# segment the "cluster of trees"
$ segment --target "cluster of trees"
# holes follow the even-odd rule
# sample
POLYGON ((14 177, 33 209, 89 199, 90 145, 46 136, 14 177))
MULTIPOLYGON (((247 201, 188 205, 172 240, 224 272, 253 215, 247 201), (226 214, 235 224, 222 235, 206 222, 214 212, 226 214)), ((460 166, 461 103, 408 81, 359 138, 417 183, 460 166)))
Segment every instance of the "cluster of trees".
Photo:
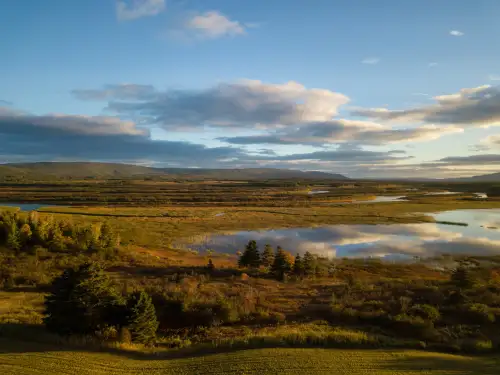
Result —
POLYGON ((122 341, 129 341, 145 344, 153 344, 155 339, 158 323, 154 306, 151 298, 145 291, 135 292, 127 296, 123 296, 116 291, 98 263, 86 263, 75 269, 66 269, 60 277, 55 278, 51 285, 51 292, 45 297, 45 315, 44 322, 48 330, 61 335, 94 335, 112 331, 118 334, 122 341))
POLYGON ((26 216, 8 211, 0 212, 0 246, 10 249, 17 252, 25 251, 29 251, 37 246, 43 247, 55 252, 60 252, 72 249, 87 251, 98 251, 108 249, 112 249, 118 246, 120 242, 119 235, 107 224, 96 223, 76 226, 69 222, 65 221, 59 221, 50 216, 42 217, 35 210, 26 216))
POLYGON ((283 250, 279 245, 275 252, 270 244, 266 244, 262 253, 259 250, 255 239, 248 242, 244 251, 240 256, 238 262, 239 267, 257 268, 264 267, 281 280, 287 275, 292 274, 301 277, 315 275, 318 269, 318 261, 317 257, 307 251, 302 257, 298 254, 294 257, 289 253, 283 250))

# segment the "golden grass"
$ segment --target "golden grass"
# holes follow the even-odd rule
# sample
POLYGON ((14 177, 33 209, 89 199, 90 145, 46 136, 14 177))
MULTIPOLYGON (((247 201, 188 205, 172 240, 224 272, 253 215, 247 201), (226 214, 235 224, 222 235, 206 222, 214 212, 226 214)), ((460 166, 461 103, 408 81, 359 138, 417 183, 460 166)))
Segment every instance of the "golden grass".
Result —
POLYGON ((141 355, 133 352, 119 351, 114 353, 77 351, 54 346, 0 339, 0 373, 5 375, 56 374, 79 374, 83 375, 114 374, 120 375, 135 374, 173 374, 177 375, 192 374, 300 374, 399 375, 430 374, 453 375, 470 375, 474 374, 491 375, 498 374, 498 359, 485 357, 481 358, 407 350, 342 350, 336 349, 282 348, 244 350, 169 359, 157 358, 153 355, 141 355))

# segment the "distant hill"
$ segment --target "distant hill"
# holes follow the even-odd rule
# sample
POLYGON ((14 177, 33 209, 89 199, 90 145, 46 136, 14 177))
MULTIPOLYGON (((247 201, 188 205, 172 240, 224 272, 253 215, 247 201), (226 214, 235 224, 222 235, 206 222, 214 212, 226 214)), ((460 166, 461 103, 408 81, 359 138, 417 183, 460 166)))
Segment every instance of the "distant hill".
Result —
POLYGON ((500 182, 500 173, 496 173, 488 174, 475 176, 467 178, 456 179, 462 181, 471 181, 475 182, 475 181, 479 182, 483 181, 488 182, 496 182, 496 181, 500 182))
POLYGON ((344 175, 313 171, 304 171, 283 169, 263 168, 235 169, 204 169, 182 168, 156 168, 125 164, 113 163, 73 162, 41 162, 37 163, 22 163, 0 164, 0 179, 28 179, 32 180, 56 178, 65 179, 106 178, 131 178, 158 177, 164 179, 208 179, 231 180, 252 180, 285 179, 344 180, 348 179, 344 175))

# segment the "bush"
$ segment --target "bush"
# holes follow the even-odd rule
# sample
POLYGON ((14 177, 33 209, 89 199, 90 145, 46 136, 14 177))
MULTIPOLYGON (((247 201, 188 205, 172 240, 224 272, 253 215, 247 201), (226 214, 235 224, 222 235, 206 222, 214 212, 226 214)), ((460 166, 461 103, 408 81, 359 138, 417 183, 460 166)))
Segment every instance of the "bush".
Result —
POLYGON ((410 315, 419 317, 425 320, 433 322, 439 320, 440 316, 439 310, 434 307, 433 306, 424 304, 425 305, 415 305, 410 308, 408 312, 410 315))
POLYGON ((491 323, 495 322, 495 315, 491 312, 489 307, 487 305, 476 303, 470 304, 465 305, 460 316, 462 318, 464 318, 467 323, 472 324, 480 324, 491 323))
POLYGON ((475 354, 484 353, 492 351, 493 347, 493 343, 489 340, 477 340, 469 339, 462 341, 462 342, 460 347, 463 352, 475 354))

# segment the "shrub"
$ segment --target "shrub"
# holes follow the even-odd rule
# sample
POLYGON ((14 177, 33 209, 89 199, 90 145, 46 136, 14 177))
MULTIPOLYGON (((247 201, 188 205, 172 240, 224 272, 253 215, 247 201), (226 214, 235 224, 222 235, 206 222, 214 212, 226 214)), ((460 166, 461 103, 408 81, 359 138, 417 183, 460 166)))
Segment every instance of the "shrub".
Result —
POLYGON ((479 340, 469 339, 462 341, 462 342, 460 346, 462 351, 475 354, 484 353, 492 351, 493 347, 493 343, 489 340, 479 340))
POLYGON ((465 318, 466 322, 472 324, 478 324, 491 323, 495 322, 495 315, 491 312, 489 307, 487 305, 476 303, 472 303, 474 304, 469 304, 465 305, 463 309, 461 314, 461 318, 465 318))
POLYGON ((439 310, 434 307, 433 306, 424 304, 425 305, 415 305, 410 308, 408 312, 410 315, 420 317, 425 320, 433 322, 437 321, 440 317, 440 315, 439 310))

